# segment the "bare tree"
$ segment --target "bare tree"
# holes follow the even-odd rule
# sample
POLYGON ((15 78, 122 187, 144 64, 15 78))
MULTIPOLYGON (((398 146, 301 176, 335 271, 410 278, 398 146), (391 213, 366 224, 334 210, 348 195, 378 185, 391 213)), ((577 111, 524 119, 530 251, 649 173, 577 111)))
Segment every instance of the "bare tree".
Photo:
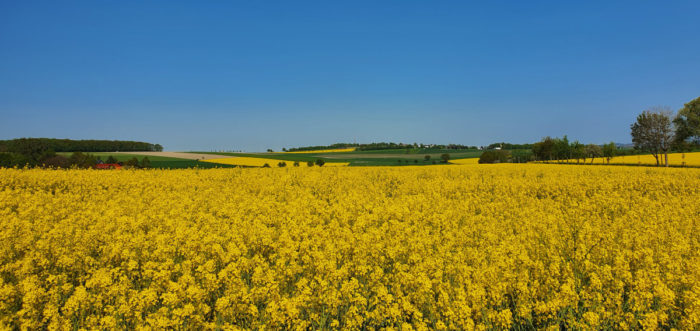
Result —
POLYGON ((665 157, 665 166, 668 166, 668 152, 673 141, 673 131, 671 125, 671 119, 672 113, 669 107, 665 106, 663 107, 653 107, 642 112, 637 118, 636 122, 631 125, 631 130, 632 140, 636 148, 651 153, 656 160, 657 166, 660 164, 659 158, 662 153, 665 157))

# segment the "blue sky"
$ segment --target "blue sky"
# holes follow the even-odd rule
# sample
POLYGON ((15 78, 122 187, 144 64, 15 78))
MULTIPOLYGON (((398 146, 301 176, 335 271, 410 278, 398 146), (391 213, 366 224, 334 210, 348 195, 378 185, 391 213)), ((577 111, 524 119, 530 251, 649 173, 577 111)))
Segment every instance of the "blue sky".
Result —
POLYGON ((501 1, 473 3, 462 1, 244 1, 181 2, 167 1, 1 1, 0 14, 0 139, 27 137, 139 140, 163 144, 167 150, 198 150, 229 149, 253 151, 340 142, 364 142, 383 141, 483 145, 498 141, 533 142, 545 136, 568 136, 586 143, 629 142, 629 127, 637 114, 648 106, 665 105, 677 109, 700 94, 700 1, 551 1, 501 1))

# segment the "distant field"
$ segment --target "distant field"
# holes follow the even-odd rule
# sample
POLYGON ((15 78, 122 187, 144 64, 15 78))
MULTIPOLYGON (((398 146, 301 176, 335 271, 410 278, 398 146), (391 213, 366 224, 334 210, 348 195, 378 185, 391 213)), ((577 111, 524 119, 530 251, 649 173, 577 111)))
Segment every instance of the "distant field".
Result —
POLYGON ((328 163, 346 163, 350 166, 395 166, 418 165, 432 165, 434 160, 439 164, 440 156, 445 153, 449 154, 452 163, 458 159, 466 159, 477 158, 481 155, 481 151, 477 150, 450 150, 428 149, 416 149, 412 150, 400 149, 393 150, 363 151, 308 153, 229 153, 207 152, 193 152, 191 153, 224 155, 234 157, 243 157, 269 159, 274 160, 270 162, 289 161, 297 161, 301 162, 314 161, 318 159, 322 159, 328 163), (430 160, 425 160, 426 155, 430 155, 430 160))

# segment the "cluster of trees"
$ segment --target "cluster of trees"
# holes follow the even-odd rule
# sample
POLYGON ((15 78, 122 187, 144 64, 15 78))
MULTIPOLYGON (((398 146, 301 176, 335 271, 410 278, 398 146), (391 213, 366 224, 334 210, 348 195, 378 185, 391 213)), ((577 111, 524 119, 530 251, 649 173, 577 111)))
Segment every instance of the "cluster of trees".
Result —
POLYGON ((653 107, 646 110, 639 114, 636 120, 631 126, 631 130, 632 140, 636 149, 649 153, 655 158, 657 166, 662 163, 668 167, 668 154, 669 150, 684 151, 700 146, 700 97, 688 102, 674 115, 669 107, 653 107))
POLYGON ((64 139, 42 138, 21 138, 9 140, 0 140, 0 152, 8 152, 23 153, 26 151, 34 151, 38 150, 45 151, 51 150, 55 152, 73 152, 77 151, 84 152, 143 151, 162 151, 163 147, 158 144, 153 144, 145 142, 112 140, 78 140, 64 139))
POLYGON ((532 150, 534 159, 541 161, 556 161, 571 160, 575 159, 577 163, 583 162, 584 164, 589 159, 592 164, 596 158, 604 157, 608 163, 610 159, 616 155, 617 149, 615 143, 611 142, 602 146, 593 144, 583 144, 578 141, 570 142, 567 136, 560 138, 553 138, 548 136, 541 141, 534 144, 532 150))

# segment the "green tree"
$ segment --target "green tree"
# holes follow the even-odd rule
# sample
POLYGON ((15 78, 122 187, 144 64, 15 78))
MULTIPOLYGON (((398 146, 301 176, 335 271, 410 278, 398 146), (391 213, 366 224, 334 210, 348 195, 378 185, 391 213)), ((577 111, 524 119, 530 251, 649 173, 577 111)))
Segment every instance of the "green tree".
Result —
POLYGON ((673 120, 676 134, 674 143, 682 149, 688 149, 687 146, 689 143, 697 145, 700 145, 700 97, 699 97, 685 104, 684 107, 679 110, 677 115, 673 120))
POLYGON ((617 150, 616 146, 614 142, 610 142, 610 143, 604 145, 603 148, 602 152, 603 156, 606 160, 606 161, 609 165, 611 159, 616 155, 617 151, 617 150))
POLYGON ((320 167, 322 167, 325 163, 326 162, 322 159, 317 159, 315 162, 316 165, 320 167))
POLYGON ((442 162, 447 164, 450 159, 450 155, 451 154, 445 153, 441 155, 442 162))
POLYGON ((583 159, 584 164, 585 163, 586 153, 585 149, 585 145, 581 143, 578 141, 574 141, 570 146, 570 156, 571 158, 575 158, 577 163, 579 163, 580 159, 583 159))
POLYGON ((551 161, 554 157, 554 141, 555 140, 548 136, 544 138, 539 142, 535 143, 532 148, 535 158, 541 161, 551 161))
POLYGON ((308 167, 312 167, 314 166, 314 162, 312 161, 308 161, 307 164, 308 167))
POLYGON ((569 142, 568 138, 565 134, 564 137, 560 139, 554 139, 554 150, 555 158, 560 161, 572 158, 571 146, 569 142))
POLYGON ((654 107, 642 112, 637 118, 636 122, 631 125, 631 129, 632 141, 637 149, 651 153, 656 160, 657 167, 660 163, 660 156, 665 155, 665 165, 668 166, 668 152, 673 142, 673 132, 671 126, 671 113, 668 107, 654 107))
POLYGON ((115 158, 111 155, 106 159, 105 163, 112 164, 114 164, 118 162, 116 158, 115 158))
POLYGON ((286 162, 281 161, 279 162, 278 163, 278 167, 286 167, 286 162))
POLYGON ((299 161, 294 161, 293 166, 295 167, 299 167, 300 165, 299 161))
POLYGON ((430 155, 425 155, 424 158, 425 161, 429 161, 431 157, 430 155))

